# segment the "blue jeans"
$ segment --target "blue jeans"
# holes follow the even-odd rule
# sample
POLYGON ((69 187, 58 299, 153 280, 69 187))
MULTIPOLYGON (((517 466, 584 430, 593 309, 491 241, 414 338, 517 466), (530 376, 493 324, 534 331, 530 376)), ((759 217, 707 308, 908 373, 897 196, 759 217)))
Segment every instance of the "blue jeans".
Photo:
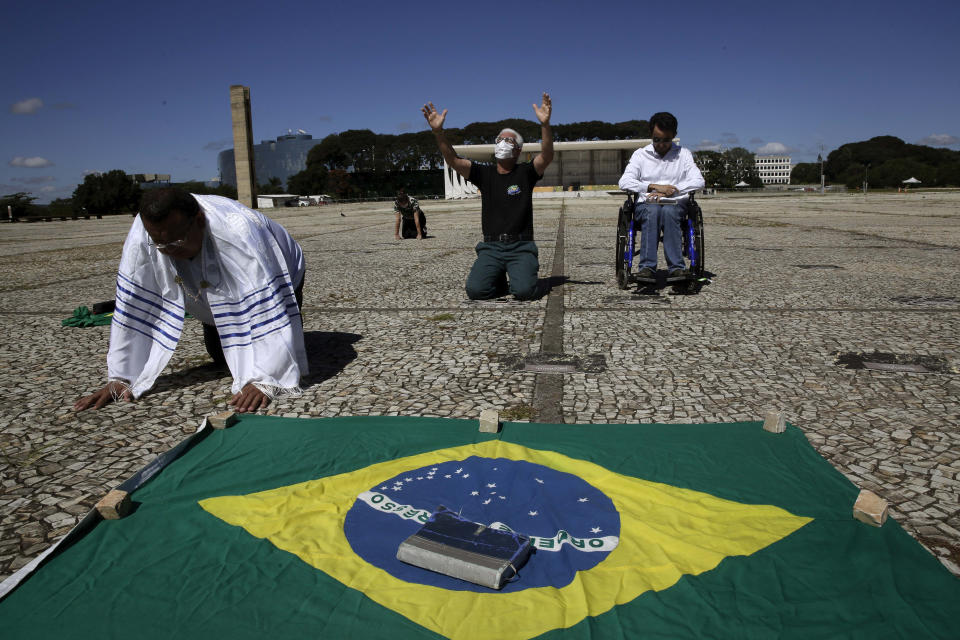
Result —
POLYGON ((640 201, 635 207, 635 220, 638 224, 641 235, 637 266, 638 269, 649 268, 655 271, 657 267, 659 238, 661 230, 663 234, 663 250, 669 271, 687 268, 682 253, 682 233, 681 224, 686 212, 686 203, 670 204, 660 204, 640 201))
POLYGON ((493 242, 481 242, 476 245, 477 258, 468 276, 465 289, 469 298, 473 300, 491 299, 505 295, 508 291, 518 299, 525 300, 533 298, 537 294, 538 271, 539 267, 537 245, 532 241, 522 241, 513 243, 493 242))

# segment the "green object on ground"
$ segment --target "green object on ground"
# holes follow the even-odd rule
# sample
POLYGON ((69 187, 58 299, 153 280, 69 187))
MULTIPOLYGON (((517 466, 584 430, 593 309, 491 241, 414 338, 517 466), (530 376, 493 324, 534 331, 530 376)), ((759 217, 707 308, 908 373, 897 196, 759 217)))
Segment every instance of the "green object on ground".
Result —
POLYGON ((72 317, 62 320, 62 326, 79 327, 104 326, 112 323, 113 312, 101 314, 92 314, 88 307, 81 306, 74 310, 72 317))
MULTIPOLYGON (((770 504, 808 522, 751 554, 729 555, 699 574, 686 573, 665 589, 646 591, 576 620, 568 619, 534 638, 960 638, 960 582, 891 518, 878 529, 852 519, 852 507, 859 490, 815 452, 799 429, 789 425, 783 434, 765 433, 760 423, 560 425, 504 423, 500 434, 480 433, 475 420, 401 417, 298 419, 243 415, 230 429, 202 432, 196 444, 131 496, 137 509, 123 520, 104 521, 45 564, 0 603, 0 628, 5 639, 77 637, 196 638, 433 638, 444 637, 418 624, 401 608, 426 586, 411 584, 391 592, 400 604, 386 607, 367 593, 371 583, 390 576, 364 559, 355 565, 367 576, 344 581, 283 549, 275 536, 292 530, 269 515, 257 524, 270 530, 260 537, 215 515, 208 503, 231 495, 261 516, 273 508, 270 496, 291 485, 306 486, 276 502, 281 513, 288 503, 306 499, 308 511, 291 522, 293 531, 308 531, 316 520, 334 518, 347 538, 346 510, 333 507, 336 484, 411 459, 411 469, 444 450, 506 444, 605 470, 592 484, 599 492, 611 493, 604 474, 663 488, 664 501, 670 491, 700 492, 701 517, 667 511, 664 518, 641 521, 638 536, 654 536, 680 524, 689 530, 688 541, 705 540, 697 527, 711 525, 710 501, 731 501, 733 514, 770 504), (309 493, 317 483, 329 492, 309 493)), ((562 591, 554 586, 519 591, 454 594, 459 598, 476 598, 476 607, 502 603, 508 630, 487 636, 488 627, 460 628, 448 638, 527 638, 509 631, 514 622, 545 615, 542 610, 520 606, 522 598, 562 591)), ((415 483, 427 481, 415 470, 397 475, 391 492, 389 476, 362 487, 369 503, 354 502, 357 509, 387 504, 366 488, 381 492, 397 503, 365 534, 375 536, 404 521, 415 483)), ((609 581, 611 555, 577 576, 571 598, 593 600, 589 584, 609 585, 615 594, 621 580, 609 581)), ((357 546, 334 549, 334 537, 306 536, 303 546, 326 562, 359 552, 357 546)), ((649 545, 636 558, 636 571, 677 560, 649 545)), ((537 551, 526 567, 582 552, 567 544, 559 552, 537 551)), ((492 490, 519 497, 520 487, 505 481, 492 490)), ((440 620, 450 613, 438 603, 429 609, 431 619, 440 620)), ((578 492, 561 501, 567 513, 578 507, 578 492)), ((431 482, 466 482, 452 470, 431 482)), ((453 590, 429 586, 436 599, 451 597, 453 590)), ((553 477, 536 471, 537 480, 546 491, 553 477)), ((464 517, 472 503, 463 490, 464 517)), ((616 501, 621 515, 633 504, 616 501)), ((435 466, 461 464, 450 457, 435 466)), ((623 517, 620 540, 629 534, 623 517)))

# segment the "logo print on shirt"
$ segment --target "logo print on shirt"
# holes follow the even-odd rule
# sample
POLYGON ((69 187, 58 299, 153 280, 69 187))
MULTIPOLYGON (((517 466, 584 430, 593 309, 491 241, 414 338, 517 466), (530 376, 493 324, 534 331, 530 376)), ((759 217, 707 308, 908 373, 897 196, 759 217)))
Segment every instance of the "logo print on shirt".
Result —
POLYGON ((507 195, 517 195, 520 193, 520 189, 519 185, 512 185, 508 187, 507 191, 507 195))

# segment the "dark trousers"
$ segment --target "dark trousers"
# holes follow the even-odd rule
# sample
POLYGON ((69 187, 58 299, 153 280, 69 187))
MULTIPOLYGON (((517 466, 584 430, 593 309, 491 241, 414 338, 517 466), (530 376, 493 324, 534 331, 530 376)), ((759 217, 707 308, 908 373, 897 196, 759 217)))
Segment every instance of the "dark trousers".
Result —
MULTIPOLYGON (((412 216, 411 218, 402 218, 401 225, 401 237, 405 239, 416 238, 417 234, 416 224, 412 216)), ((413 214, 415 215, 419 215, 421 231, 422 236, 426 238, 427 232, 425 217, 421 212, 413 214)))
POLYGON ((533 241, 507 242, 481 242, 476 245, 477 258, 468 276, 466 283, 466 293, 470 299, 477 300, 496 298, 509 293, 522 300, 531 299, 536 296, 539 266, 537 245, 533 241))
MULTIPOLYGON (((214 325, 203 323, 203 335, 205 347, 208 353, 215 363, 221 365, 225 365, 226 361, 218 331, 214 325)), ((305 279, 305 273, 299 286, 294 291, 296 301, 299 309, 302 309, 302 292, 305 279)))

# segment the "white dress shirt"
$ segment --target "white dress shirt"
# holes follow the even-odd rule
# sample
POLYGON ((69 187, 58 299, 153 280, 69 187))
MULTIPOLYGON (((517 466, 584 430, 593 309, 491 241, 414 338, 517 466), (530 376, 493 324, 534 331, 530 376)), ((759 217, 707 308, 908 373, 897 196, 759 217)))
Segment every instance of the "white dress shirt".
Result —
POLYGON ((705 182, 700 171, 695 163, 691 151, 673 142, 669 151, 662 157, 657 154, 652 144, 636 150, 633 154, 618 184, 621 189, 646 194, 650 184, 673 185, 679 192, 673 197, 686 198, 689 193, 704 187, 705 182))

